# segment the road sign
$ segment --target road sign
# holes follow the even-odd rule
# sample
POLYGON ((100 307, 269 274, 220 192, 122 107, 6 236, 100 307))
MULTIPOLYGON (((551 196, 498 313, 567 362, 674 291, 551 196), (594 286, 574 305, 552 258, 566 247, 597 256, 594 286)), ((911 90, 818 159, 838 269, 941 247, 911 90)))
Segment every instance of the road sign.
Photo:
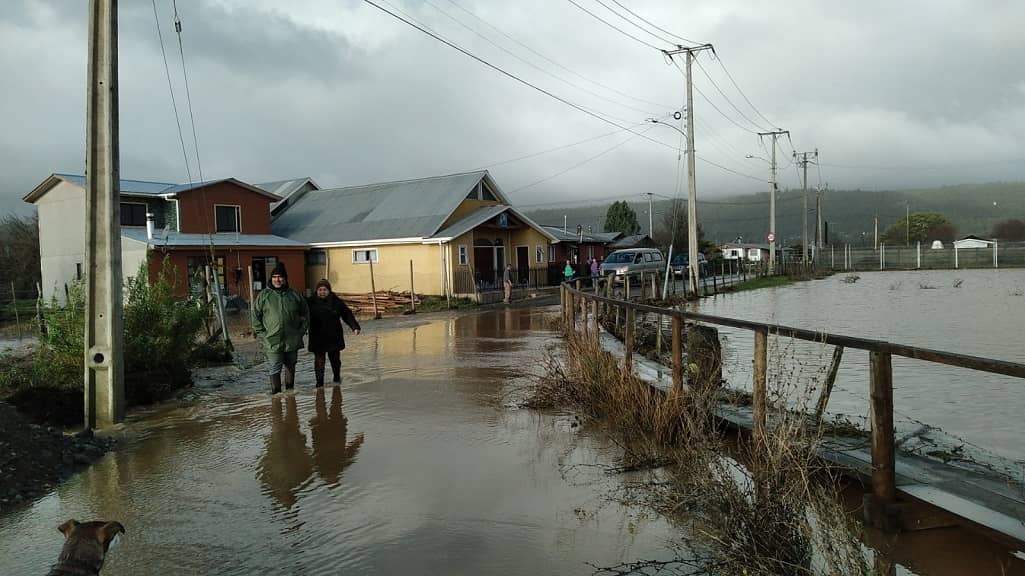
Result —
POLYGON ((767 241, 770 242, 770 243, 775 241, 775 234, 771 233, 769 233, 767 237, 767 241))

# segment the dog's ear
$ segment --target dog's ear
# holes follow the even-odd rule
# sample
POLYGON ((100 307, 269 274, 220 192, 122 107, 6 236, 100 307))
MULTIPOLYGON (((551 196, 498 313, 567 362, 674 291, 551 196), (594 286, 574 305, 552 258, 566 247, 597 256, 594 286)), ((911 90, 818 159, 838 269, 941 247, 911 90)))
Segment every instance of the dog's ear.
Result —
POLYGON ((64 535, 66 539, 70 537, 71 531, 80 523, 74 519, 70 519, 56 528, 64 535))
POLYGON ((103 524, 96 532, 97 538, 100 543, 106 547, 119 534, 125 533, 125 528, 119 522, 111 521, 103 524))

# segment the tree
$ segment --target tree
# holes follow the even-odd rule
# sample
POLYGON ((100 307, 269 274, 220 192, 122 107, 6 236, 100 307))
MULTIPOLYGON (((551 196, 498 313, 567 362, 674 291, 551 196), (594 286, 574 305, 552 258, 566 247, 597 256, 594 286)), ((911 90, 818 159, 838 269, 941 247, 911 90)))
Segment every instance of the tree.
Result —
POLYGON ((9 291, 12 280, 17 291, 35 292, 36 283, 40 281, 40 265, 38 221, 36 216, 26 217, 9 214, 0 220, 0 285, 9 291))
POLYGON ((991 237, 1003 241, 1025 241, 1025 221, 1018 219, 1007 219, 996 223, 991 230, 991 237))
MULTIPOLYGON (((663 251, 667 253, 669 245, 673 245, 674 254, 686 253, 689 245, 688 234, 688 216, 686 207, 682 199, 677 198, 673 200, 668 210, 664 212, 661 218, 656 224, 653 238, 663 251)), ((707 248, 702 228, 699 223, 697 228, 699 251, 705 252, 707 248)))
POLYGON ((911 243, 920 242, 926 243, 934 240, 951 241, 956 238, 957 230, 942 214, 934 212, 922 212, 920 213, 911 213, 909 218, 900 218, 886 230, 882 236, 882 241, 888 244, 903 244, 907 241, 911 243))
POLYGON ((607 210, 604 228, 604 232, 619 232, 627 236, 636 235, 640 233, 640 226, 638 222, 636 212, 628 205, 626 201, 618 201, 611 204, 607 210))

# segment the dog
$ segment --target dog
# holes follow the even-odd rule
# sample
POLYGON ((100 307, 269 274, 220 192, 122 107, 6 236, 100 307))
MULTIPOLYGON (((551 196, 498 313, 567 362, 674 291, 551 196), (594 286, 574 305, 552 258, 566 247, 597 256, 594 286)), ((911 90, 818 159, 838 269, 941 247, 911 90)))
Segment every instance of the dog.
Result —
POLYGON ((79 522, 71 518, 57 528, 66 538, 57 563, 51 569, 47 576, 98 576, 103 565, 107 554, 120 541, 120 535, 125 533, 125 527, 117 521, 101 521, 79 522))

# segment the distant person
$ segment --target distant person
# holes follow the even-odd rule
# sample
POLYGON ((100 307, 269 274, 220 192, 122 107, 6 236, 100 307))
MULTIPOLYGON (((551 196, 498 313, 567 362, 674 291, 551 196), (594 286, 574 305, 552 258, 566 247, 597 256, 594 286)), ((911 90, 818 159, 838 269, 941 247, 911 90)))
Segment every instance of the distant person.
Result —
POLYGON ((317 282, 314 296, 308 300, 308 305, 310 314, 308 350, 314 354, 314 366, 316 387, 324 386, 325 370, 325 356, 330 360, 334 383, 340 383, 340 353, 345 347, 342 325, 343 321, 356 335, 360 334, 361 328, 350 308, 334 293, 328 280, 322 279, 317 282))
POLYGON ((575 274, 575 272, 571 261, 567 258, 566 263, 564 270, 564 281, 568 282, 572 281, 575 274))
POLYGON ((503 273, 503 279, 504 297, 503 302, 508 305, 511 301, 511 298, 513 285, 511 268, 511 264, 507 264, 503 273))
POLYGON ((306 333, 309 321, 309 313, 306 299, 288 286, 287 272, 283 263, 279 262, 272 271, 270 279, 270 287, 261 291, 255 300, 251 313, 253 332, 262 344, 270 365, 270 376, 272 395, 281 392, 283 380, 286 390, 294 389, 295 371, 298 352, 303 346, 303 338, 306 333), (282 369, 286 372, 282 381, 282 369))
POLYGON ((591 259, 590 266, 590 274, 592 282, 592 288, 597 288, 598 279, 600 275, 600 265, 598 259, 594 258, 595 259, 591 259))

